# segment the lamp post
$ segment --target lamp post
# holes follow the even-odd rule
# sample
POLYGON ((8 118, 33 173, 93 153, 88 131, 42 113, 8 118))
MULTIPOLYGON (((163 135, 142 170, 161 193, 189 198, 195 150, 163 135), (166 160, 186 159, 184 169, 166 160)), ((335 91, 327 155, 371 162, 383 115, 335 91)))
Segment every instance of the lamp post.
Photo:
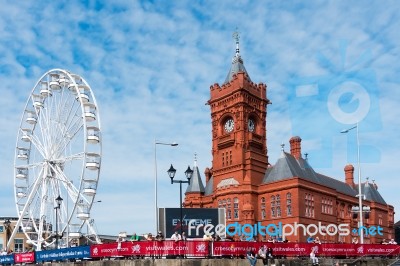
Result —
POLYGON ((171 184, 175 183, 179 183, 180 185, 180 234, 182 238, 183 227, 183 223, 182 202, 182 183, 186 183, 189 184, 193 174, 193 170, 190 169, 190 166, 188 166, 187 171, 186 169, 185 173, 187 180, 173 180, 175 176, 176 171, 171 164, 170 169, 167 171, 169 176, 171 180, 171 184))
POLYGON ((60 196, 59 194, 58 197, 56 199, 57 206, 53 209, 55 209, 56 217, 56 222, 55 220, 56 226, 56 249, 60 248, 59 247, 58 242, 59 233, 58 235, 58 211, 60 208, 61 204, 63 200, 60 196))
POLYGON ((4 222, 4 226, 6 231, 6 240, 5 245, 7 248, 9 237, 9 231, 11 224, 10 220, 8 219, 7 218, 4 222))
POLYGON ((360 244, 363 244, 364 240, 363 233, 364 235, 363 228, 363 214, 362 197, 361 178, 360 158, 360 152, 359 133, 359 124, 357 121, 356 125, 348 129, 340 131, 342 132, 340 133, 347 133, 351 130, 356 129, 357 149, 357 154, 358 174, 358 185, 359 209, 359 232, 360 244))
POLYGON ((157 148, 156 150, 157 145, 161 145, 172 146, 174 147, 179 145, 178 144, 174 142, 170 143, 159 142, 158 143, 156 139, 154 142, 154 171, 155 177, 154 182, 155 182, 154 186, 155 190, 154 194, 155 198, 155 227, 156 233, 159 229, 157 228, 159 227, 158 220, 158 211, 157 186, 157 148))

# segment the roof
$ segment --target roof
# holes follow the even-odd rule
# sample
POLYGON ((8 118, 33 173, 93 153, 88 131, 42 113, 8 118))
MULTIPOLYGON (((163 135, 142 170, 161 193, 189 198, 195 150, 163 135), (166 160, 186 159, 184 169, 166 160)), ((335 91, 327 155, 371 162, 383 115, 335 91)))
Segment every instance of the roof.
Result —
POLYGON ((197 192, 204 193, 205 191, 205 189, 201 179, 201 177, 199 169, 197 165, 197 161, 195 159, 193 170, 193 174, 189 184, 186 190, 186 193, 191 192, 197 192))
POLYGON ((369 184, 368 181, 366 182, 361 184, 361 190, 366 200, 377 202, 385 205, 387 204, 383 198, 373 185, 369 184))
POLYGON ((207 183, 205 188, 205 192, 204 194, 205 196, 212 195, 213 193, 213 185, 214 181, 213 183, 214 179, 213 181, 214 177, 212 175, 211 177, 207 183))
POLYGON ((268 169, 263 179, 263 183, 271 183, 276 181, 298 177, 315 183, 319 183, 317 175, 308 163, 307 161, 301 158, 297 160, 290 154, 282 151, 281 156, 275 165, 268 169))
MULTIPOLYGON (((275 165, 267 169, 262 183, 269 183, 294 178, 299 178, 334 189, 338 192, 355 197, 358 195, 358 184, 354 188, 342 181, 327 176, 322 174, 316 173, 306 160, 302 158, 296 159, 292 154, 282 151, 281 157, 278 160, 275 165)), ((386 202, 377 190, 375 186, 366 182, 361 185, 362 194, 365 195, 365 200, 376 202, 386 205, 386 202)))
POLYGON ((232 60, 232 64, 227 76, 223 84, 229 83, 233 78, 234 75, 240 72, 242 72, 246 74, 249 80, 250 80, 250 78, 244 66, 243 61, 240 55, 239 48, 239 36, 237 32, 234 33, 234 37, 236 40, 236 51, 235 55, 232 60))

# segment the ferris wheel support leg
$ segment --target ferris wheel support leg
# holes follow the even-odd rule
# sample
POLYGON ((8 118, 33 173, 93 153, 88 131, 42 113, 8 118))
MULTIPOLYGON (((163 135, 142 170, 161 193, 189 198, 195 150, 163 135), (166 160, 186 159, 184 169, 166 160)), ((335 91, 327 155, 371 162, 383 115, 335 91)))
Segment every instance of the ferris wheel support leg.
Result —
MULTIPOLYGON (((16 224, 9 240, 8 241, 6 249, 9 250, 11 244, 18 230, 18 229, 22 222, 24 213, 26 212, 26 210, 31 202, 32 198, 33 198, 33 194, 31 193, 28 198, 27 201, 27 205, 26 203, 19 218, 16 224)), ((40 183, 41 179, 39 178, 38 178, 35 183, 32 191, 36 191, 40 183)), ((39 240, 38 243, 37 250, 40 250, 39 240)), ((41 171, 39 175, 43 172, 41 171)), ((37 238, 40 239, 40 237, 37 238)))

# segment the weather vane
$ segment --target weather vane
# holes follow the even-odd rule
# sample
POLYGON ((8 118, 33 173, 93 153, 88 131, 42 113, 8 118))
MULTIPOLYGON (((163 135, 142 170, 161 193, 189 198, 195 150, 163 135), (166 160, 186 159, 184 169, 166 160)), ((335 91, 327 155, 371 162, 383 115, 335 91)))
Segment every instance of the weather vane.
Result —
POLYGON ((236 41, 236 55, 239 55, 239 41, 240 37, 239 34, 238 29, 237 27, 235 32, 233 32, 232 36, 236 41))

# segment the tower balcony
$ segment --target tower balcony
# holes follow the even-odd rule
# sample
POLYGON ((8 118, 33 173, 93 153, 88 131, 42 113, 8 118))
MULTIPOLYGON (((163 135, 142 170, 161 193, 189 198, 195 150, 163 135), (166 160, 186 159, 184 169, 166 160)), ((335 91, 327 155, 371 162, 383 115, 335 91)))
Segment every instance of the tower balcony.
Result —
POLYGON ((218 138, 218 148, 221 149, 229 147, 234 145, 235 140, 234 137, 234 133, 230 133, 222 136, 218 138))

